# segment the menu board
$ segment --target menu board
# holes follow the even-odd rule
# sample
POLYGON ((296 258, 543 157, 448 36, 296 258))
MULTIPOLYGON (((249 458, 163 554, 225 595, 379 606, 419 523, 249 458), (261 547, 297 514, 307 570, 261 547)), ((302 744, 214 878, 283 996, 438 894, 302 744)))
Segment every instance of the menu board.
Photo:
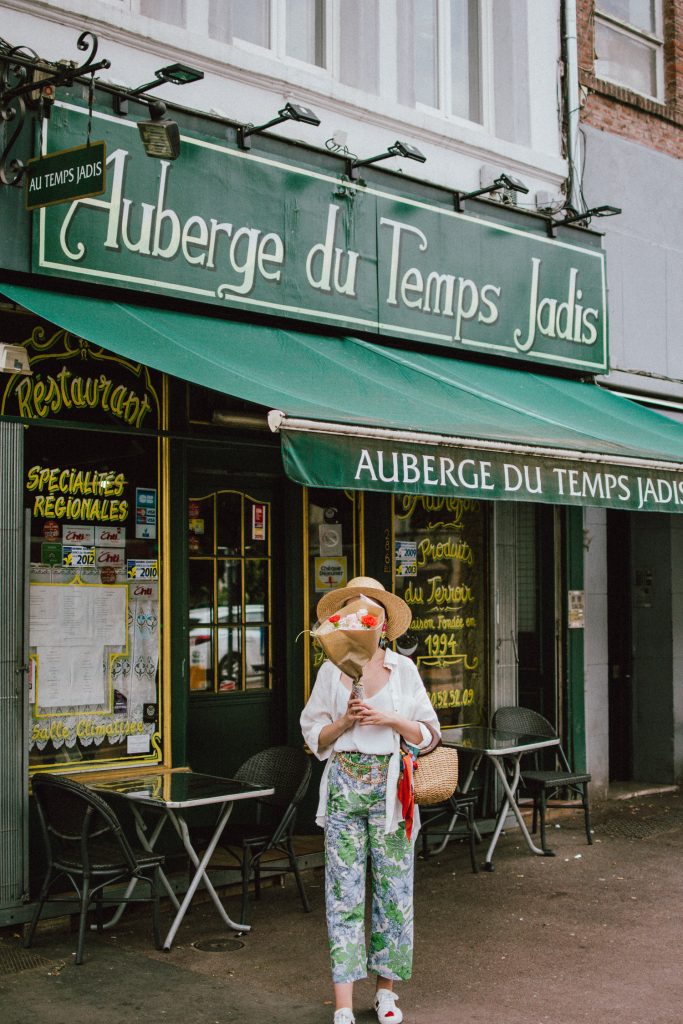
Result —
POLYGON ((467 499, 404 495, 394 497, 393 531, 394 535, 394 589, 410 606, 413 618, 409 631, 397 641, 397 649, 415 661, 442 725, 481 725, 487 722, 487 530, 488 508, 485 502, 467 499))
POLYGON ((33 583, 31 587, 29 636, 36 665, 36 704, 38 708, 51 709, 63 707, 99 706, 112 710, 111 666, 108 656, 126 651, 128 632, 128 590, 126 585, 86 585, 78 583, 33 583))

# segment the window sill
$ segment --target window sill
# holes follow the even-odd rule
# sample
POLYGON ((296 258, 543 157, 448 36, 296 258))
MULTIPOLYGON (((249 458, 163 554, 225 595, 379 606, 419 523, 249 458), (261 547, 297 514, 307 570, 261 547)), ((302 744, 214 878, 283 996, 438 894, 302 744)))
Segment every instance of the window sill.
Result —
POLYGON ((612 99, 645 113, 663 120, 669 121, 677 125, 683 125, 683 112, 674 104, 669 104, 643 95, 628 88, 597 77, 593 74, 585 71, 581 73, 581 85, 597 95, 612 99))

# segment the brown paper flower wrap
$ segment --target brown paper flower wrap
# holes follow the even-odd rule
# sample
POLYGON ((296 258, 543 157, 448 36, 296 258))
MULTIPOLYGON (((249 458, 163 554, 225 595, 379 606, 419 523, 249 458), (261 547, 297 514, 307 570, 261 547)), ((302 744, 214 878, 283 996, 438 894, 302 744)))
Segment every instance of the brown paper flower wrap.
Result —
POLYGON ((341 611, 318 623, 312 631, 312 635, 320 644, 325 654, 339 669, 354 681, 353 693, 362 699, 363 693, 358 683, 364 667, 377 650, 382 634, 384 615, 384 609, 362 596, 345 605, 341 611), (359 624, 353 628, 349 628, 345 621, 357 619, 359 624), (374 619, 376 624, 362 624, 362 620, 367 617, 374 619))

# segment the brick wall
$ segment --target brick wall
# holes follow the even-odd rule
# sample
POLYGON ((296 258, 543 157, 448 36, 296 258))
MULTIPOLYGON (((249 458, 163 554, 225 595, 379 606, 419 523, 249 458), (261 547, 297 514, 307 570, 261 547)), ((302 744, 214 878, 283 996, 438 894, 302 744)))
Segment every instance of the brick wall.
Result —
POLYGON ((579 58, 579 80, 587 97, 582 112, 582 121, 594 127, 661 151, 675 157, 683 157, 683 0, 663 0, 664 22, 664 68, 665 96, 662 104, 652 101, 625 88, 601 81, 595 75, 593 14, 595 5, 594 0, 577 0, 577 27, 579 58))

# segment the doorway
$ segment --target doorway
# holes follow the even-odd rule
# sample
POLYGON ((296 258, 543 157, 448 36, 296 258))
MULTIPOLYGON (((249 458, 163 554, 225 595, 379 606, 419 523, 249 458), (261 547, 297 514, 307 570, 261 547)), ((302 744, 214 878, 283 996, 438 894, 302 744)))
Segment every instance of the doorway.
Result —
POLYGON ((517 626, 518 704, 539 712, 557 727, 561 728, 558 680, 560 676, 558 664, 560 653, 558 646, 562 566, 561 551, 561 511, 548 505, 526 503, 516 506, 517 626))
POLYGON ((235 447, 229 454, 219 447, 189 451, 187 485, 187 561, 185 590, 188 670, 188 760, 195 770, 226 776, 256 751, 283 740, 285 732, 284 695, 283 608, 284 544, 282 535, 281 491, 269 474, 256 471, 246 474, 235 463, 235 447))
POLYGON ((608 687, 609 755, 609 781, 625 781, 633 778, 633 704, 632 575, 631 571, 632 553, 630 513, 618 510, 607 510, 608 643, 609 682, 608 687))

